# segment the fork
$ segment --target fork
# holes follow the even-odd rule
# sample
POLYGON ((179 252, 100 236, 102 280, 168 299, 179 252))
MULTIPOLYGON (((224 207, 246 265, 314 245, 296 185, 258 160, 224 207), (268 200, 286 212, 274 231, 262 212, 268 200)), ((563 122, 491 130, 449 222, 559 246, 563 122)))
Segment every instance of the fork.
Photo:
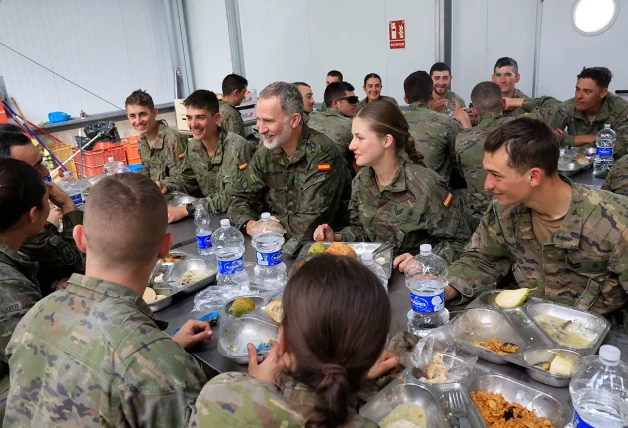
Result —
POLYGON ((448 399, 449 399, 450 408, 454 416, 458 419, 460 428, 471 428, 471 426, 467 419, 467 410, 462 395, 459 391, 450 391, 448 399))

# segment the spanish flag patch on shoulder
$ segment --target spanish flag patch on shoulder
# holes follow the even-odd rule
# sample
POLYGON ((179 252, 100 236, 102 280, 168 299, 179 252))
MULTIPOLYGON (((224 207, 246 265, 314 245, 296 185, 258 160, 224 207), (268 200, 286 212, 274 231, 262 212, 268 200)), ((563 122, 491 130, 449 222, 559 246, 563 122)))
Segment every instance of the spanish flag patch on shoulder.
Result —
POLYGON ((330 164, 328 163, 318 163, 318 170, 321 171, 329 171, 330 169, 330 164))
POLYGON ((183 159, 184 155, 184 153, 182 153, 178 155, 179 160, 180 159, 183 159))
POLYGON ((452 193, 448 192, 444 200, 443 199, 443 204, 445 207, 449 207, 453 199, 453 197, 452 193))
POLYGON ((248 164, 248 162, 243 162, 245 163, 241 163, 238 167, 240 171, 244 170, 248 164))

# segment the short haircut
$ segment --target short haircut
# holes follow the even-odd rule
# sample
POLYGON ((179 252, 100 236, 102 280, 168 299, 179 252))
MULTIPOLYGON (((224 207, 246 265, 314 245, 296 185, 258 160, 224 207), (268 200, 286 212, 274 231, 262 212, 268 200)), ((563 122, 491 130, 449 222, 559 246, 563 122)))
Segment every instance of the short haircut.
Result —
POLYGON ((219 111, 219 104, 218 99, 215 93, 211 91, 207 90, 196 90, 186 98, 183 102, 184 106, 197 109, 204 109, 208 111, 213 115, 217 114, 219 111))
POLYGON ((154 102, 151 96, 144 90, 139 89, 132 92, 126 99, 125 104, 125 109, 129 105, 138 105, 149 108, 151 110, 155 108, 154 102))
POLYGON ((326 105, 330 107, 333 101, 346 96, 346 91, 353 91, 356 89, 350 83, 346 82, 331 82, 326 88, 324 92, 324 101, 326 105))
POLYGON ((293 84, 281 81, 272 83, 263 89, 260 93, 259 98, 267 99, 278 96, 282 110, 286 116, 290 116, 296 113, 303 115, 303 98, 297 87, 293 84))
POLYGON ((485 152, 494 153, 504 146, 508 154, 508 166, 522 174, 532 168, 541 168, 548 177, 556 173, 560 149, 558 138, 553 130, 544 122, 531 118, 523 117, 504 124, 488 135, 484 147, 485 152))
POLYGON ((448 71, 450 76, 451 76, 451 69, 449 65, 443 62, 437 62, 431 67, 430 72, 430 76, 432 76, 435 71, 448 71))
POLYGON ((30 138, 22 132, 0 132, 0 158, 11 158, 11 147, 16 146, 24 146, 28 144, 33 144, 30 138))
POLYGON ((487 113, 502 113, 503 97, 502 91, 499 85, 493 82, 486 81, 478 84, 474 87, 471 93, 471 100, 473 105, 480 115, 487 113))
POLYGON ((494 73, 495 73, 497 69, 503 67, 508 66, 512 66, 515 74, 518 74, 518 66, 517 61, 512 58, 508 57, 502 57, 497 60, 494 67, 494 73))
POLYGON ((327 76, 336 77, 338 77, 340 81, 343 81, 343 75, 340 71, 336 70, 332 70, 327 73, 327 76))
POLYGON ((235 90, 243 90, 247 88, 248 84, 247 79, 239 75, 235 74, 229 74, 223 79, 222 86, 222 91, 223 95, 229 95, 235 90))
POLYGON ((601 89, 607 89, 611 82, 613 76, 611 71, 605 67, 593 67, 587 68, 585 66, 577 77, 577 79, 587 78, 591 79, 595 81, 597 86, 601 89))
POLYGON ((308 84, 304 82, 293 82, 293 85, 297 86, 297 88, 302 86, 307 87, 311 89, 311 86, 308 84))
POLYGON ((426 71, 416 71, 409 75, 404 82, 404 91, 409 103, 420 102, 427 102, 431 97, 433 89, 433 82, 431 77, 426 71))
POLYGON ((24 130, 17 125, 8 123, 0 123, 0 133, 6 133, 4 132, 11 133, 24 133, 24 130))
POLYGON ((166 200, 154 182, 145 175, 133 173, 121 173, 106 177, 97 183, 90 192, 86 204, 84 218, 84 228, 88 251, 87 258, 92 256, 109 266, 127 266, 142 267, 156 258, 164 235, 168 227, 166 200))
POLYGON ((380 84, 381 82, 381 78, 378 74, 374 73, 368 73, 364 78, 364 86, 366 86, 368 80, 372 78, 376 78, 380 80, 380 84))
POLYGON ((46 187, 40 174, 31 166, 25 162, 14 159, 0 159, 0 208, 0 232, 4 232, 8 230, 18 222, 26 212, 29 212, 34 206, 39 210, 43 209, 43 199, 46 192, 46 187))

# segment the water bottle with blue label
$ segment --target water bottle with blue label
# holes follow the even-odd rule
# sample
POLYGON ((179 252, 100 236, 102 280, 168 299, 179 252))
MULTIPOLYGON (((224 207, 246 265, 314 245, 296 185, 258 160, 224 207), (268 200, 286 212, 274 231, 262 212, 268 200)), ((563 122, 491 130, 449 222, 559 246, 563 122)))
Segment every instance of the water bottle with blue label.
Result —
POLYGON ((114 157, 109 157, 107 162, 104 166, 103 171, 105 175, 112 175, 118 173, 126 172, 128 171, 125 167, 125 166, 124 162, 115 160, 114 157))
POLYGON ((206 256, 213 254, 213 250, 211 238, 212 238, 212 230, 210 226, 210 217, 207 211, 202 205, 198 205, 195 210, 194 222, 196 226, 196 238, 199 255, 206 256))
POLYGON ((211 239, 212 244, 216 258, 218 271, 217 276, 217 281, 218 285, 242 286, 250 283, 244 267, 243 256, 245 249, 243 235, 239 230, 231 226, 229 219, 224 219, 220 221, 221 227, 213 232, 211 239))
POLYGON ((594 161, 594 176, 602 178, 605 178, 609 171, 612 167, 614 162, 613 153, 614 155, 614 147, 616 139, 616 133, 611 128, 610 124, 605 124, 603 129, 598 132, 596 136, 596 155, 594 161))
POLYGON ((282 247, 285 241, 284 236, 285 230, 279 222, 271 220, 270 213, 262 213, 261 220, 256 223, 251 232, 252 244, 256 250, 257 262, 254 268, 255 278, 256 285, 268 289, 277 289, 285 286, 287 279, 287 270, 286 266, 283 262, 282 251, 282 247))
POLYGON ((439 327, 449 321, 449 312, 445 307, 444 290, 448 283, 446 279, 448 265, 445 260, 432 253, 432 246, 424 243, 420 248, 420 254, 414 257, 408 264, 405 270, 406 284, 411 294, 411 309, 408 313, 408 331, 418 336, 423 337, 430 333, 432 329, 439 327))
POLYGON ((82 195, 82 189, 80 183, 74 178, 70 172, 65 172, 65 174, 61 181, 59 186, 70 198, 74 204, 77 210, 83 210, 84 206, 84 203, 82 195))
POLYGON ((572 377, 569 387, 572 402, 575 410, 573 420, 568 427, 579 428, 620 428, 628 426, 628 365, 620 360, 621 353, 619 349, 610 345, 600 346, 599 355, 582 358, 572 369, 572 377))

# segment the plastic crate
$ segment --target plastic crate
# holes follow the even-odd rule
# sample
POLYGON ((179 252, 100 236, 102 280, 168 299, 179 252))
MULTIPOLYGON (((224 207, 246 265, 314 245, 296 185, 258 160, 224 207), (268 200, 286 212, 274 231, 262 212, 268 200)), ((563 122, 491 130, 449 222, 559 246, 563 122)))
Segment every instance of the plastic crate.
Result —
MULTIPOLYGON (((119 144, 114 144, 110 149, 104 150, 83 151, 82 158, 80 154, 75 157, 77 163, 79 167, 79 176, 80 174, 80 165, 83 164, 83 175, 80 177, 89 177, 103 173, 103 168, 109 157, 113 157, 117 161, 122 161, 126 166, 126 154, 123 145, 119 144)), ((78 151, 78 148, 73 148, 73 151, 78 151)))
MULTIPOLYGON (((73 154, 72 146, 68 144, 55 142, 51 142, 46 144, 50 152, 55 155, 58 160, 62 163, 69 159, 73 154)), ((65 166, 72 175, 77 179, 77 168, 74 160, 73 159, 65 163, 65 166)), ((58 172, 54 173, 51 171, 52 176, 53 180, 58 177, 58 172)), ((59 166, 60 165, 56 165, 55 168, 59 166)))
POLYGON ((133 164, 137 164, 141 163, 141 159, 138 148, 138 143, 139 137, 129 137, 122 140, 126 155, 127 164, 129 165, 133 164))

